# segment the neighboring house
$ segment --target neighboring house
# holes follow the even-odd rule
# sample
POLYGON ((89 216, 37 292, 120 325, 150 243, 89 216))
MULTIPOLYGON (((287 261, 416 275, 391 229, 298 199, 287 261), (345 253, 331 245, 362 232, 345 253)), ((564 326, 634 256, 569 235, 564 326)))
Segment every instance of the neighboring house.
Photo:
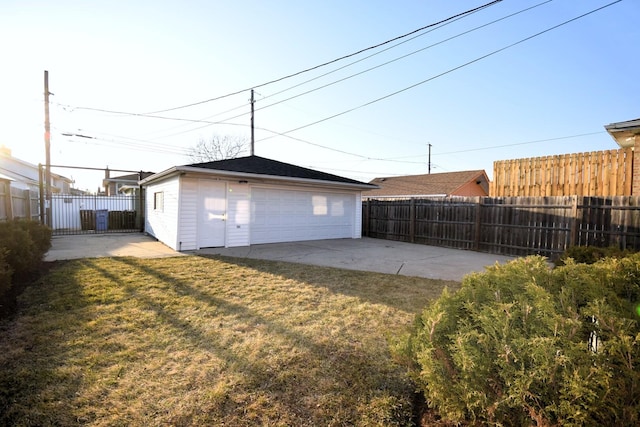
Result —
POLYGON ((372 199, 385 198, 427 197, 440 196, 487 196, 489 191, 489 180, 484 170, 472 170, 468 171, 402 176, 376 178, 369 183, 375 185, 380 188, 364 192, 363 197, 372 199))
POLYGON ((146 192, 145 231, 175 250, 191 250, 208 247, 230 247, 279 242, 342 238, 361 238, 361 191, 376 188, 373 185, 257 156, 239 158, 174 167, 148 177, 140 182, 146 192))
POLYGON ((110 196, 126 194, 131 194, 135 195, 136 191, 139 187, 139 181, 148 177, 154 174, 153 172, 141 172, 115 177, 110 177, 110 173, 109 169, 106 169, 105 174, 105 178, 103 181, 103 186, 105 189, 105 195, 110 196))
POLYGON ((629 148, 633 148, 633 157, 632 184, 631 195, 640 195, 640 118, 637 119, 605 125, 605 128, 622 149, 629 148))
MULTIPOLYGON (((39 192, 39 170, 38 166, 16 158, 11 155, 11 150, 4 146, 0 146, 0 173, 8 177, 12 180, 11 187, 39 192)), ((63 176, 51 173, 51 193, 70 194, 72 180, 63 176)))

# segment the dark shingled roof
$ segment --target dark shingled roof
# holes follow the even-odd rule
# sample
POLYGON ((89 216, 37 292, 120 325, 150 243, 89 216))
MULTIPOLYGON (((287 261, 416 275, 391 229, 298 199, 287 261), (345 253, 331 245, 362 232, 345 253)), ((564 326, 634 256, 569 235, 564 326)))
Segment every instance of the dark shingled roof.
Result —
POLYGON ((185 165, 191 167, 233 172, 277 176, 326 181, 351 184, 368 185, 368 184, 347 178, 294 165, 253 155, 245 157, 185 165))

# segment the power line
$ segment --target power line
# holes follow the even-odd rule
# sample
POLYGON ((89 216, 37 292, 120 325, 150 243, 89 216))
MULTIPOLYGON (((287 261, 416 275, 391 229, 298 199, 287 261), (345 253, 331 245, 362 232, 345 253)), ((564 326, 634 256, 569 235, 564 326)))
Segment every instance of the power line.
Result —
POLYGON ((256 129, 262 130, 300 142, 313 146, 325 149, 331 151, 356 157, 366 160, 383 161, 389 161, 401 163, 405 163, 422 164, 422 162, 403 161, 395 160, 388 160, 367 156, 362 155, 355 153, 326 146, 306 140, 277 132, 266 128, 256 127, 256 129))
POLYGON ((442 155, 462 153, 478 151, 492 149, 509 147, 529 144, 562 140, 567 139, 589 136, 606 133, 605 131, 600 131, 596 132, 586 133, 581 134, 566 136, 551 138, 525 142, 509 144, 487 147, 446 152, 442 153, 437 153, 433 155, 442 155))
MULTIPOLYGON (((494 24, 548 3, 554 0, 548 0, 476 27, 417 50, 383 63, 351 75, 276 102, 255 109, 256 112, 294 99, 347 80, 400 60, 454 39, 494 24)), ((74 107, 69 105, 57 104, 65 108, 77 109, 115 114, 128 115, 138 117, 144 117, 187 122, 192 123, 205 123, 204 125, 191 129, 163 136, 164 137, 177 135, 190 132, 216 124, 224 124, 229 121, 248 115, 248 112, 242 113, 235 116, 229 117, 221 121, 213 121, 206 120, 248 106, 246 104, 200 119, 189 119, 155 115, 155 113, 170 111, 175 109, 163 110, 151 113, 136 113, 90 107, 74 107)), ((322 75, 267 96, 262 99, 266 99, 340 70, 400 45, 418 37, 425 35, 427 33, 423 33, 381 51, 322 75)), ((439 25, 443 23, 450 23, 452 19, 460 19, 470 11, 462 13, 429 26, 439 25)), ((482 7, 471 10, 474 12, 497 2, 492 2, 482 7)), ((376 46, 379 46, 406 36, 404 35, 376 46)), ((412 34, 421 30, 419 29, 407 34, 412 34)), ((242 92, 236 92, 232 94, 235 95, 242 92)), ((421 29, 428 28, 428 26, 421 29)))
MULTIPOLYGON (((390 64, 437 46, 462 36, 494 24, 543 5, 549 3, 554 0, 547 0, 537 4, 476 27, 427 46, 385 62, 356 73, 298 94, 270 104, 258 108, 254 111, 259 111, 294 99, 350 79, 390 64)), ((300 84, 265 97, 264 99, 274 96, 314 80, 315 78, 306 81, 300 84)), ((231 120, 246 115, 247 113, 229 118, 231 120)), ((323 74, 321 77, 325 76, 335 71, 345 68, 345 66, 331 72, 323 74)), ((381 52, 366 57, 369 58, 381 52)), ((357 61, 348 65, 355 64, 357 61)))
MULTIPOLYGON (((523 145, 538 143, 555 141, 596 135, 606 133, 605 131, 597 131, 599 132, 594 132, 571 135, 537 140, 493 146, 459 150, 440 153, 433 153, 432 156, 455 154, 487 150, 500 148, 504 148, 523 145)), ((384 160, 397 160, 407 158, 414 158, 423 155, 422 152, 421 154, 390 158, 384 160)))
MULTIPOLYGON (((622 1, 623 0, 617 0, 583 14, 546 29, 542 31, 527 37, 484 55, 441 73, 399 90, 360 105, 343 111, 305 125, 297 127, 281 133, 282 135, 297 131, 332 119, 349 113, 389 98, 419 86, 443 76, 468 66, 532 39, 558 28, 580 19, 604 9, 622 1)), ((258 142, 273 138, 273 136, 258 140, 258 142)))
POLYGON ((288 79, 352 57, 362 53, 385 45, 432 27, 437 26, 460 17, 471 14, 494 5, 501 2, 503 0, 495 0, 475 8, 473 8, 449 17, 440 21, 422 27, 405 34, 393 38, 377 44, 343 56, 317 65, 279 78, 256 85, 230 93, 205 100, 167 109, 150 112, 147 114, 154 114, 167 112, 199 105, 239 94, 254 89, 262 87, 288 79))

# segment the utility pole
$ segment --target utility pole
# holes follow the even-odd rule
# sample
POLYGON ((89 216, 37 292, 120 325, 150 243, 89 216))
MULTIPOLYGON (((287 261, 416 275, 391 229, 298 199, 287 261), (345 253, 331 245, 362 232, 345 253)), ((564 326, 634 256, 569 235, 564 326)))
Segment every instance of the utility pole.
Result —
POLYGON ((45 135, 46 167, 45 173, 46 191, 45 203, 46 215, 46 224, 50 227, 52 226, 51 211, 51 173, 50 169, 51 165, 50 156, 50 127, 49 104, 49 99, 50 91, 49 93, 48 71, 44 70, 44 104, 45 120, 44 124, 45 128, 45 135))
POLYGON ((431 150, 432 144, 428 143, 428 174, 432 173, 431 172, 431 150))
POLYGON ((251 129, 251 140, 250 155, 253 156, 254 154, 255 147, 254 126, 254 91, 255 90, 251 89, 251 101, 250 99, 251 107, 251 117, 250 121, 251 129))

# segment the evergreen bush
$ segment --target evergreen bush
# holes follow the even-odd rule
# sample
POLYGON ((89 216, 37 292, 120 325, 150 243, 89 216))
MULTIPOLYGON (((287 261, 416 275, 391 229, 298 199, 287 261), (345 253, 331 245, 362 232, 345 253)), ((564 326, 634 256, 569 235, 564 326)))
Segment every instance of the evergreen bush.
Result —
POLYGON ((544 257, 528 257, 488 268, 486 272, 465 276, 461 289, 454 293, 445 292, 420 314, 402 349, 411 363, 413 376, 429 403, 444 419, 455 422, 471 422, 501 425, 638 425, 640 409, 640 371, 635 367, 640 361, 640 334, 638 307, 640 292, 640 254, 621 259, 604 259, 590 266, 569 261, 566 266, 551 269, 544 257))
POLYGON ((23 280, 36 269, 51 246, 51 230, 37 221, 21 220, 4 221, 0 223, 0 283, 0 295, 4 294, 10 287, 13 279, 23 280))
POLYGON ((6 259, 7 254, 7 250, 3 248, 0 248, 0 297, 6 293, 10 289, 13 272, 13 270, 9 264, 6 259))
POLYGON ((572 246, 567 249, 560 257, 555 260, 555 265, 565 265, 567 260, 570 258, 579 263, 592 264, 604 258, 623 258, 633 253, 634 251, 627 249, 621 249, 615 246, 604 247, 588 246, 572 246))

